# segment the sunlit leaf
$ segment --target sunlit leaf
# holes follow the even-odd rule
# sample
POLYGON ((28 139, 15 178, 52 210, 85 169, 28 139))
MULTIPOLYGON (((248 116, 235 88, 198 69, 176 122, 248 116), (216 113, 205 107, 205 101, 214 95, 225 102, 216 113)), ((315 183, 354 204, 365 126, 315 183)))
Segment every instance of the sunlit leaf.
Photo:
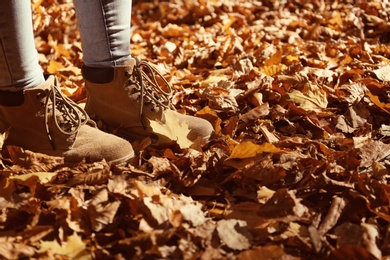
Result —
POLYGON ((39 252, 43 252, 50 251, 58 255, 68 257, 72 259, 91 259, 91 258, 86 250, 86 245, 83 241, 80 236, 75 233, 68 237, 66 241, 62 241, 60 245, 56 240, 50 241, 45 241, 41 240, 40 243, 40 247, 39 252))
MULTIPOLYGON (((31 178, 33 177, 37 177, 38 180, 42 183, 46 183, 51 181, 54 176, 56 176, 57 173, 51 172, 38 172, 34 173, 30 173, 21 175, 14 176, 10 176, 9 179, 13 180, 17 180, 26 181, 31 178)), ((34 181, 36 180, 35 178, 34 181)))
POLYGON ((307 110, 320 111, 325 108, 327 108, 328 102, 327 98, 327 94, 317 86, 313 84, 306 84, 304 89, 301 91, 296 90, 292 90, 288 95, 291 100, 298 104, 303 108, 307 110))
POLYGON ((167 110, 165 113, 165 122, 154 121, 150 121, 150 125, 152 128, 154 133, 158 135, 160 143, 169 142, 176 142, 182 148, 189 148, 193 143, 187 137, 190 131, 186 122, 180 121, 173 111, 167 110))
POLYGON ((280 153, 284 151, 280 149, 269 143, 263 143, 259 145, 251 142, 242 142, 234 148, 229 158, 230 159, 242 159, 254 157, 259 154, 268 152, 271 153, 280 153))

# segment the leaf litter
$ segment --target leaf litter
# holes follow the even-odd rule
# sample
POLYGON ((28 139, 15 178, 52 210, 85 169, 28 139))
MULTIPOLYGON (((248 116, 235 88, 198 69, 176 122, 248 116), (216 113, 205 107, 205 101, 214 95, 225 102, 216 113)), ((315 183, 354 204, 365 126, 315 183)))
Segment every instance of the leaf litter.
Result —
MULTIPOLYGON (((384 259, 390 256, 390 182, 389 59, 390 4, 385 1, 202 1, 133 1, 132 30, 132 54, 155 64, 165 75, 174 88, 173 103, 178 111, 210 120, 217 136, 204 145, 186 140, 188 129, 185 125, 167 131, 156 121, 153 128, 172 142, 154 145, 149 138, 132 143, 137 153, 136 161, 124 166, 110 166, 104 161, 93 163, 87 161, 74 165, 66 164, 63 159, 30 152, 17 147, 2 150, 0 178, 0 256, 9 259, 25 258, 44 259, 142 259, 146 258, 171 259, 384 259)), ((41 1, 33 0, 35 38, 41 64, 45 71, 56 74, 62 82, 63 92, 82 105, 86 97, 79 68, 82 64, 82 51, 72 3, 67 0, 41 1)))

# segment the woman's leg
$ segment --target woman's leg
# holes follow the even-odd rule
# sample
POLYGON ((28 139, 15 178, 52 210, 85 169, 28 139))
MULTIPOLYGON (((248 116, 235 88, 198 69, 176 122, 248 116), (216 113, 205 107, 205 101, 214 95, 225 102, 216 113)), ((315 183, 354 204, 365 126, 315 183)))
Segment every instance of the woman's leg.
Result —
POLYGON ((76 8, 76 13, 80 30, 83 52, 83 58, 85 65, 89 67, 102 68, 115 67, 130 59, 130 32, 131 10, 131 0, 74 0, 74 4, 76 8))
POLYGON ((61 91, 57 86, 57 81, 53 75, 45 80, 37 59, 37 52, 34 45, 31 5, 30 0, 0 0, 0 132, 7 131, 3 146, 19 146, 28 150, 55 156, 62 156, 67 160, 74 162, 79 162, 85 159, 93 161, 100 161, 104 158, 107 162, 116 163, 125 162, 135 155, 130 143, 113 135, 107 134, 88 124, 88 117, 82 109, 63 95, 61 91))
POLYGON ((0 1, 0 90, 5 91, 16 91, 25 88, 34 87, 45 82, 42 70, 38 62, 36 49, 34 43, 34 39, 32 23, 31 0, 7 0, 5 1, 0 1))
MULTIPOLYGON (((86 82, 85 86, 88 93, 88 99, 85 109, 92 118, 103 121, 109 128, 116 129, 117 134, 129 140, 141 139, 149 136, 153 139, 166 140, 167 138, 159 136, 149 125, 149 121, 156 121, 168 124, 165 120, 170 96, 162 90, 158 91, 159 87, 155 77, 155 72, 161 76, 153 67, 144 62, 138 63, 130 56, 130 34, 131 0, 74 0, 79 24, 84 55, 84 61, 86 65, 81 69, 86 82)), ((213 131, 211 124, 203 119, 172 112, 177 122, 187 124, 190 131, 187 137, 193 142, 197 139, 208 140, 213 131)))

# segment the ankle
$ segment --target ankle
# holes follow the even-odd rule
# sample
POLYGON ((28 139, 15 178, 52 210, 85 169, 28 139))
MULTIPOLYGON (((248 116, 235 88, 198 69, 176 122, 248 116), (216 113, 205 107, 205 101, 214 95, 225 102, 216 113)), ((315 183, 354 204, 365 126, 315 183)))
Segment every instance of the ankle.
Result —
POLYGON ((112 82, 114 78, 114 68, 99 68, 89 67, 84 65, 82 68, 82 74, 85 80, 86 80, 92 83, 99 84, 104 84, 112 82))
POLYGON ((23 104, 24 102, 24 95, 23 91, 18 91, 14 92, 8 91, 0 91, 0 105, 3 106, 18 106, 23 104))

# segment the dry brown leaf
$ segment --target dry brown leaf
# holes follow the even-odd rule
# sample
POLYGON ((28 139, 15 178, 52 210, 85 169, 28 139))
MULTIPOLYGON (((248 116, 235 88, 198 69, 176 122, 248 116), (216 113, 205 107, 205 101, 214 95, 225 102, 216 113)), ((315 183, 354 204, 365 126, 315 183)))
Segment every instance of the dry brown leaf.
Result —
POLYGON ((327 214, 319 227, 318 231, 321 235, 325 234, 337 224, 337 222, 342 214, 344 209, 346 205, 346 201, 342 198, 338 197, 334 197, 336 198, 333 198, 331 206, 327 214))
POLYGON ((373 70, 374 74, 378 77, 377 78, 383 81, 390 81, 390 66, 388 65, 386 65, 379 68, 380 69, 373 70))
POLYGON ((380 100, 378 96, 371 94, 373 93, 367 92, 366 94, 374 104, 384 111, 390 114, 390 104, 382 102, 380 100))
MULTIPOLYGON (((138 140, 132 143, 137 155, 131 166, 109 166, 103 162, 95 164, 64 165, 62 158, 50 157, 11 147, 2 151, 0 185, 0 231, 3 236, 0 252, 2 258, 68 258, 52 251, 38 252, 39 240, 56 241, 63 246, 73 230, 82 238, 88 257, 99 259, 204 259, 270 259, 332 258, 339 259, 373 259, 390 254, 388 244, 390 233, 387 223, 390 218, 388 205, 390 199, 388 162, 389 124, 388 65, 390 56, 388 6, 382 1, 364 1, 354 4, 350 1, 196 1, 177 0, 173 1, 133 1, 131 47, 133 55, 157 65, 172 85, 174 93, 172 104, 181 112, 202 117, 212 123, 217 135, 207 143, 187 143, 186 126, 163 132, 160 124, 156 129, 168 144, 153 146, 150 140, 138 140)), ((60 80, 63 92, 76 101, 87 101, 80 70, 83 56, 73 5, 70 1, 49 1, 33 0, 33 24, 39 60, 45 73, 55 73, 60 80)))
POLYGON ((309 84, 305 84, 304 90, 300 91, 296 90, 292 90, 288 95, 291 100, 300 105, 300 107, 306 110, 321 111, 326 108, 327 108, 328 104, 327 96, 326 92, 321 89, 317 86, 313 84, 307 83, 309 84))
MULTIPOLYGON (((237 102, 233 93, 233 92, 223 87, 216 86, 214 87, 209 87, 205 89, 202 93, 202 94, 208 101, 208 106, 218 111, 219 110, 225 111, 229 113, 233 113, 237 112, 238 106, 237 102)), ((230 81, 226 81, 227 85, 232 83, 230 81)))
POLYGON ((361 225, 345 222, 337 227, 335 230, 335 234, 337 235, 337 246, 340 248, 347 246, 360 246, 368 251, 376 259, 381 259, 382 254, 379 248, 377 247, 376 240, 378 236, 378 230, 372 225, 366 223, 362 223, 361 225))
POLYGON ((250 233, 246 229, 247 225, 245 221, 233 219, 227 220, 220 220, 217 224, 216 228, 219 236, 222 241, 230 248, 234 250, 242 250, 250 248, 252 241, 252 237, 250 233))
POLYGON ((89 218, 91 222, 93 231, 100 231, 108 225, 112 223, 121 203, 120 201, 116 201, 110 202, 108 197, 108 193, 107 189, 103 189, 95 195, 88 204, 88 210, 89 218))
POLYGON ((25 257, 33 257, 36 252, 34 251, 36 250, 34 247, 17 242, 15 240, 8 237, 2 237, 0 240, 0 255, 6 259, 16 259, 20 257, 21 255, 25 257))
POLYGON ((180 212, 182 215, 184 220, 186 220, 192 223, 193 226, 200 226, 200 225, 204 224, 207 219, 205 218, 204 213, 201 208, 201 205, 199 204, 194 204, 190 203, 192 204, 187 204, 179 208, 180 212))
POLYGON ((308 209, 300 202, 300 199, 296 198, 294 192, 283 189, 278 189, 275 193, 260 209, 258 213, 260 216, 268 218, 280 218, 289 216, 293 216, 302 217, 306 213, 308 209))
POLYGON ((255 247, 252 249, 244 251, 237 255, 237 260, 249 260, 256 259, 260 260, 279 259, 299 259, 292 256, 288 256, 285 251, 282 245, 266 245, 265 246, 259 247, 255 247))
POLYGON ((204 119, 208 120, 213 126, 216 133, 216 134, 220 134, 221 130, 221 125, 222 121, 218 116, 215 110, 211 109, 207 106, 202 109, 203 110, 198 111, 195 115, 204 119))
POLYGON ((151 197, 144 197, 142 201, 148 210, 148 211, 145 215, 147 218, 149 215, 149 221, 157 222, 155 224, 160 225, 168 221, 169 217, 168 216, 168 212, 167 208, 166 208, 157 201, 156 201, 151 197))

